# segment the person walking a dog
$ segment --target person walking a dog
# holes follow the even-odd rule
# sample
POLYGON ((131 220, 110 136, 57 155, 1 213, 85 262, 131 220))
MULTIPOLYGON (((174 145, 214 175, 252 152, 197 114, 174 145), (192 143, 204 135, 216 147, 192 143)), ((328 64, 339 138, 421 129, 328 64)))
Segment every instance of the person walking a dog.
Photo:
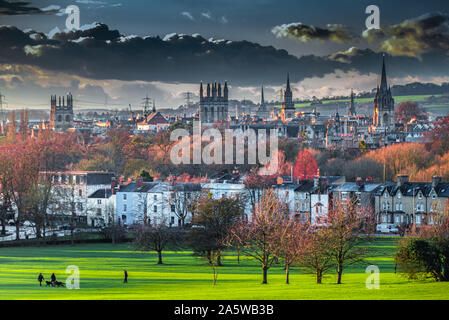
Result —
POLYGON ((38 277, 38 280, 40 284, 41 287, 42 285, 42 281, 44 281, 44 277, 41 272, 38 277))
POLYGON ((128 275, 127 270, 124 270, 124 283, 125 283, 129 282, 127 281, 128 275))

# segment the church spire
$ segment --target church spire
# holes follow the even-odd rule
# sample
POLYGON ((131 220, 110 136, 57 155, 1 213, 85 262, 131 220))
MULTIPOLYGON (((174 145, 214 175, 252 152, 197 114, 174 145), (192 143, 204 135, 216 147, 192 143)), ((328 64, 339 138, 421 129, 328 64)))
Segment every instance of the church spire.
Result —
POLYGON ((287 80, 286 91, 290 92, 291 90, 290 86, 289 73, 287 73, 287 80))
POLYGON ((263 85, 261 88, 261 95, 260 102, 260 106, 264 106, 265 105, 264 98, 264 94, 263 85))
POLYGON ((380 89, 381 91, 385 91, 388 90, 386 74, 385 61, 385 54, 383 54, 382 72, 381 79, 380 89))

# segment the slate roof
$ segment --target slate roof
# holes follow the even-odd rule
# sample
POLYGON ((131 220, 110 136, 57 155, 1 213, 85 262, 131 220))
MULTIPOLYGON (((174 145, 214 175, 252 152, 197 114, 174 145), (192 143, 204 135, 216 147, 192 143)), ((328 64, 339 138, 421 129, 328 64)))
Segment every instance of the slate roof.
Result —
POLYGON ((98 198, 102 199, 111 197, 112 193, 111 189, 100 189, 91 194, 88 198, 98 198), (105 195, 106 193, 106 197, 105 195))
MULTIPOLYGON (((399 190, 403 196, 417 196, 420 191, 424 196, 428 197, 431 193, 433 189, 431 182, 407 182, 403 183, 400 187, 396 183, 392 182, 386 182, 377 190, 376 195, 381 196, 386 188, 388 193, 391 196, 395 196, 399 190)), ((449 197, 449 183, 440 182, 436 185, 435 190, 438 197, 449 197)))
POLYGON ((333 191, 338 192, 373 192, 377 191, 376 189, 383 185, 379 183, 363 183, 363 184, 359 186, 356 182, 346 182, 341 185, 340 185, 333 189, 333 191))
POLYGON ((153 187, 159 183, 156 182, 143 182, 143 186, 138 188, 136 182, 132 182, 128 184, 120 187, 120 189, 116 191, 119 192, 146 192, 153 188, 153 187))
POLYGON ((112 173, 88 173, 86 174, 87 178, 87 185, 109 184, 110 184, 112 179, 114 176, 114 174, 112 173))

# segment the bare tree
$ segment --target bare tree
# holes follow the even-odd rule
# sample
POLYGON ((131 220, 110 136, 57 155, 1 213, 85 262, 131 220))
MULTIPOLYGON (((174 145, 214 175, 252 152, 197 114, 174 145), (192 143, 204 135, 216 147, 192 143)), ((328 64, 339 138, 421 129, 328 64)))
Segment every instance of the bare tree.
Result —
POLYGON ((195 206, 199 199, 201 195, 201 186, 198 184, 189 184, 184 183, 180 184, 176 184, 172 193, 171 201, 174 211, 173 211, 181 223, 181 226, 184 227, 186 222, 187 217, 193 213, 195 206))
POLYGON ((302 253, 298 258, 298 261, 300 265, 315 274, 317 284, 321 284, 323 275, 328 272, 331 268, 335 266, 332 256, 328 253, 327 246, 327 240, 326 238, 327 234, 325 229, 310 226, 305 234, 304 243, 304 249, 302 253))
POLYGON ((277 195, 273 189, 268 189, 263 191, 262 195, 256 206, 255 210, 252 216, 248 221, 242 220, 236 223, 229 229, 229 233, 226 239, 226 244, 231 245, 237 243, 241 246, 242 252, 258 261, 262 267, 263 277, 262 284, 267 284, 267 277, 268 271, 277 258, 276 254, 278 245, 277 228, 281 221, 284 221, 286 215, 288 215, 288 206, 280 202, 277 195))
POLYGON ((277 225, 275 225, 275 229, 274 238, 278 240, 274 244, 274 255, 283 259, 285 264, 286 284, 290 284, 289 275, 291 266, 296 263, 305 250, 307 237, 308 223, 301 222, 293 215, 286 215, 283 219, 279 219, 277 225))
POLYGON ((134 244, 136 248, 142 251, 153 251, 157 252, 158 256, 158 264, 163 264, 162 256, 162 252, 170 245, 173 249, 181 242, 182 238, 182 234, 178 228, 174 228, 167 226, 167 222, 166 219, 159 219, 154 222, 151 226, 145 225, 141 226, 137 231, 135 239, 134 244))
POLYGON ((362 247, 361 244, 369 239, 368 235, 372 232, 375 221, 374 213, 368 208, 364 208, 359 206, 356 199, 349 199, 343 202, 338 201, 334 201, 331 205, 328 215, 325 228, 325 237, 328 254, 333 257, 337 273, 337 284, 341 284, 342 275, 345 268, 358 262, 362 261, 367 250, 366 247, 362 247))

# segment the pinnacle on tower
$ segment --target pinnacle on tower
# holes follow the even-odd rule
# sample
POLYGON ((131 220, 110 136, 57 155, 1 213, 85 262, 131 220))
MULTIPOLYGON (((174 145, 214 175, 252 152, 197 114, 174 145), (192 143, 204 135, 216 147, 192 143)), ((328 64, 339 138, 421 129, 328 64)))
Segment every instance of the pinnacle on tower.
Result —
POLYGON ((291 91, 289 77, 289 73, 287 73, 287 82, 286 89, 287 91, 291 91))

